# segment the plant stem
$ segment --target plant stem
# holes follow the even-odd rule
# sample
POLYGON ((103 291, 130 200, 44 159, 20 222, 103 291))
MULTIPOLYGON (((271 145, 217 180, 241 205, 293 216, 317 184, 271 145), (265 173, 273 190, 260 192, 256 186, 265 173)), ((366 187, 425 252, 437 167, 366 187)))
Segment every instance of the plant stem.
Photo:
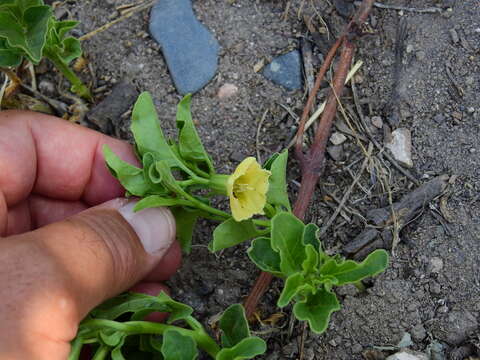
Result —
POLYGON ((105 345, 101 345, 97 350, 95 353, 93 358, 91 359, 94 360, 105 360, 110 350, 110 347, 105 345))
POLYGON ((81 97, 85 99, 90 101, 92 100, 92 96, 89 90, 85 84, 81 80, 58 55, 53 52, 45 51, 44 54, 56 67, 69 81, 72 85, 71 90, 81 97))
POLYGON ((194 330, 185 329, 172 325, 168 325, 160 323, 156 323, 145 321, 133 321, 123 322, 123 323, 110 320, 95 319, 84 322, 85 326, 92 328, 108 328, 123 332, 129 335, 147 334, 158 335, 162 335, 167 329, 173 329, 186 336, 192 337, 196 342, 200 348, 214 358, 220 349, 216 342, 208 335, 195 319, 187 318, 187 324, 192 322, 196 325, 194 330))
POLYGON ((73 341, 71 344, 71 350, 69 356, 67 360, 78 360, 80 356, 81 350, 83 345, 83 339, 79 336, 77 336, 73 341))
MULTIPOLYGON (((301 186, 294 207, 293 213, 302 220, 311 201, 317 182, 323 171, 325 148, 336 112, 338 99, 342 93, 355 48, 353 41, 361 32, 362 24, 366 21, 375 0, 363 0, 363 1, 355 16, 332 47, 327 56, 323 65, 318 73, 316 81, 307 101, 297 133, 295 153, 299 162, 302 175, 301 186), (303 151, 303 134, 305 127, 305 123, 324 75, 339 48, 343 44, 337 71, 335 73, 333 88, 330 92, 325 109, 315 134, 315 141, 305 155, 303 151)), ((248 319, 252 316, 261 297, 265 292, 273 278, 271 274, 262 272, 251 291, 245 303, 245 310, 248 319)))
POLYGON ((201 185, 208 185, 210 180, 199 177, 192 177, 191 179, 182 181, 177 181, 177 185, 178 184, 183 187, 188 187, 188 186, 200 184, 201 185))

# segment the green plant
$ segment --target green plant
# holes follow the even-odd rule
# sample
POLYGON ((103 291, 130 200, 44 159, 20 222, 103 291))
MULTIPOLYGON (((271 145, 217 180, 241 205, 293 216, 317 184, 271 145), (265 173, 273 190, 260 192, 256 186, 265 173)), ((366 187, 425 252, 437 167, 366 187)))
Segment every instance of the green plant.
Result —
POLYGON ((88 89, 68 65, 71 61, 81 56, 82 52, 79 39, 66 35, 79 23, 75 21, 57 21, 50 6, 44 4, 43 0, 0 0, 0 67, 14 67, 19 66, 25 57, 34 64, 39 63, 43 57, 48 58, 72 84, 72 91, 85 98, 90 99, 91 95, 88 89))
MULTIPOLYGON (((332 312, 339 310, 340 305, 331 287, 352 283, 359 285, 364 278, 377 275, 388 266, 388 253, 383 250, 376 250, 360 263, 342 258, 338 255, 330 256, 323 251, 318 235, 318 227, 314 224, 305 224, 292 214, 287 192, 286 173, 288 151, 272 155, 261 168, 254 158, 245 158, 231 175, 218 174, 195 129, 190 112, 191 96, 187 95, 178 105, 177 118, 178 138, 167 140, 163 135, 152 99, 148 93, 141 93, 133 109, 131 130, 134 136, 136 153, 141 163, 141 168, 122 161, 107 147, 103 148, 108 168, 126 189, 127 195, 141 198, 136 205, 135 212, 149 207, 166 206, 170 207, 178 223, 178 235, 183 251, 190 252, 193 229, 199 216, 221 223, 215 228, 209 248, 212 253, 253 239, 247 255, 259 268, 284 280, 284 287, 276 305, 283 308, 293 301, 293 312, 298 319, 307 321, 312 331, 320 334, 326 330, 332 312), (229 198, 231 214, 212 205, 214 196, 225 196, 229 198)), ((115 300, 122 307, 122 298, 115 300)), ((168 360, 176 357, 164 357, 168 360)))
POLYGON ((143 354, 149 354, 149 359, 188 360, 193 360, 197 358, 199 348, 216 360, 236 360, 251 359, 265 352, 266 346, 263 340, 255 336, 251 336, 242 306, 237 304, 230 306, 222 315, 219 321, 219 328, 221 332, 221 338, 220 345, 207 333, 199 322, 191 316, 193 308, 173 300, 165 293, 161 293, 157 296, 129 293, 117 297, 106 302, 92 311, 86 319, 80 324, 77 336, 73 342, 69 360, 79 360, 81 349, 87 343, 93 348, 95 360, 110 359, 115 360, 136 359, 143 354), (157 311, 169 313, 166 323, 157 323, 142 320, 149 314, 157 311))

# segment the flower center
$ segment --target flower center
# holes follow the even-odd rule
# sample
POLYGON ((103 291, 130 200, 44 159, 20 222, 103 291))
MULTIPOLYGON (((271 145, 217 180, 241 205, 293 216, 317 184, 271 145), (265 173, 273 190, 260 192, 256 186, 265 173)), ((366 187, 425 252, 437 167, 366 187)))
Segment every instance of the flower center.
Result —
POLYGON ((237 196, 238 198, 237 194, 239 194, 243 192, 252 191, 253 191, 256 189, 249 184, 246 184, 235 182, 233 188, 233 192, 236 198, 237 196))

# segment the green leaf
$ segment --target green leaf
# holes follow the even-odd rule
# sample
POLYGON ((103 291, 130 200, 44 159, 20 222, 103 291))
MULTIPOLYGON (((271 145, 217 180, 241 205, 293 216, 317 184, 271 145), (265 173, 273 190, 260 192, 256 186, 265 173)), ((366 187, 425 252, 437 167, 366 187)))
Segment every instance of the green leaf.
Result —
POLYGON ((159 352, 161 352, 161 348, 163 344, 163 339, 161 336, 157 335, 150 335, 149 338, 150 346, 154 349, 159 352))
POLYGON ((231 348, 222 349, 217 355, 215 359, 218 360, 240 360, 251 359, 259 355, 263 354, 266 350, 266 346, 265 341, 257 337, 249 337, 244 339, 233 347, 231 348))
POLYGON ((95 318, 113 320, 126 313, 133 313, 131 320, 140 320, 149 313, 157 311, 170 313, 168 320, 169 323, 186 318, 192 314, 193 310, 191 307, 173 300, 162 291, 158 296, 154 296, 136 293, 128 293, 120 295, 112 299, 108 300, 93 310, 92 314, 95 318))
POLYGON ((311 244, 309 244, 305 246, 306 258, 302 263, 302 267, 304 274, 313 273, 314 273, 318 270, 319 260, 319 255, 317 251, 311 244))
POLYGON ((0 8, 1 8, 7 5, 11 5, 16 4, 14 3, 18 0, 0 0, 0 8))
POLYGON ((16 2, 21 9, 24 10, 34 6, 40 6, 44 5, 44 4, 43 0, 16 0, 16 2))
POLYGON ((56 21, 54 22, 54 26, 56 33, 61 41, 62 40, 63 40, 66 34, 73 29, 80 23, 77 21, 65 20, 67 21, 56 21))
POLYGON ((16 67, 20 65, 23 57, 21 52, 14 48, 9 47, 7 44, 5 39, 1 38, 0 39, 0 67, 16 67))
POLYGON ((328 260, 320 269, 321 276, 330 276, 336 278, 338 282, 335 284, 338 286, 358 282, 365 278, 377 275, 385 270, 388 265, 389 257, 388 253, 382 249, 378 249, 371 253, 360 264, 352 260, 343 261, 339 261, 335 259, 328 260))
POLYGON ((331 314, 340 309, 340 305, 335 294, 328 290, 323 285, 315 294, 311 293, 307 295, 305 299, 296 303, 293 308, 293 312, 297 319, 308 321, 311 330, 316 333, 319 334, 323 333, 327 328, 331 314))
POLYGON ((161 196, 157 195, 151 195, 142 199, 136 204, 134 208, 134 212, 140 211, 147 208, 160 207, 169 207, 179 205, 183 205, 187 206, 191 205, 190 201, 179 198, 165 198, 161 196))
POLYGON ((208 247, 211 252, 215 252, 226 248, 231 247, 261 235, 251 219, 239 222, 235 221, 232 217, 228 219, 216 227, 213 233, 213 238, 208 247))
POLYGON ((274 161, 279 155, 279 153, 273 153, 269 158, 264 161, 263 168, 267 170, 271 170, 271 167, 274 161))
POLYGON ((180 243, 183 253, 189 254, 191 250, 192 239, 193 235, 193 231, 196 224, 197 220, 201 213, 200 211, 194 210, 186 209, 182 207, 175 207, 171 209, 176 221, 177 229, 176 234, 177 238, 180 243))
POLYGON ((100 334, 100 338, 104 344, 109 346, 114 347, 120 344, 126 335, 122 332, 110 329, 105 329, 101 331, 100 330, 99 336, 100 334))
POLYGON ((292 213, 282 212, 274 216, 271 221, 271 235, 272 239, 271 244, 272 248, 279 253, 281 261, 280 262, 280 268, 285 277, 302 270, 302 263, 306 258, 305 247, 302 242, 302 237, 305 225, 296 217, 292 213))
POLYGON ((133 108, 131 129, 134 137, 137 149, 141 158, 143 158, 143 154, 149 152, 158 154, 159 158, 164 160, 168 163, 169 167, 177 167, 187 172, 191 172, 175 155, 166 141, 160 126, 157 113, 151 95, 147 92, 142 92, 139 96, 133 108))
POLYGON ((35 6, 27 8, 23 13, 22 19, 15 18, 12 13, 0 12, 0 37, 6 38, 9 46, 21 49, 25 54, 33 63, 38 64, 42 57, 42 52, 46 42, 46 36, 48 28, 48 22, 52 15, 52 9, 48 6, 35 6))
POLYGON ((111 352, 111 360, 126 360, 126 359, 123 355, 121 350, 123 346, 125 341, 125 337, 123 337, 120 342, 111 352))
POLYGON ((277 302, 277 306, 281 308, 287 306, 294 297, 294 296, 298 294, 301 289, 306 285, 306 280, 302 273, 298 272, 289 276, 286 280, 281 294, 277 302))
POLYGON ((248 255, 253 262, 263 271, 271 273, 276 276, 283 277, 283 275, 280 269, 280 257, 278 253, 273 250, 271 246, 271 242, 270 238, 264 237, 260 237, 253 240, 250 247, 247 251, 248 255))
POLYGON ((103 145, 103 152, 107 166, 114 177, 116 177, 125 189, 131 194, 137 196, 144 196, 148 192, 149 188, 148 184, 144 180, 143 170, 132 165, 122 160, 116 155, 113 152, 107 145, 103 145))
POLYGON ((162 354, 166 360, 193 360, 198 357, 198 353, 197 346, 195 340, 191 337, 184 335, 177 331, 172 329, 168 329, 163 335, 162 354))
POLYGON ((271 175, 269 179, 269 188, 267 194, 267 202, 273 205, 282 206, 287 210, 291 210, 290 202, 288 196, 287 190, 286 175, 286 169, 288 158, 288 150, 286 150, 281 153, 271 162, 270 167, 271 175))
POLYGON ((160 183, 166 188, 173 192, 182 194, 183 190, 180 185, 178 185, 177 181, 173 175, 171 169, 166 160, 161 160, 156 162, 150 169, 149 174, 152 181, 155 181, 155 177, 159 178, 156 180, 160 183))
POLYGON ((308 245, 309 244, 313 246, 318 252, 321 252, 321 242, 320 244, 318 233, 319 233, 319 229, 317 225, 312 223, 310 223, 305 226, 302 237, 302 241, 304 245, 308 245))
POLYGON ((79 40, 73 37, 69 37, 62 41, 62 47, 58 52, 59 57, 67 64, 68 64, 73 60, 81 56, 82 52, 81 45, 79 40))
POLYGON ((179 130, 179 151, 183 159, 198 163, 203 163, 207 166, 210 173, 214 171, 214 170, 211 160, 204 147, 193 123, 190 109, 191 101, 191 94, 188 94, 182 99, 177 108, 176 123, 179 130))
POLYGON ((246 338, 250 337, 250 333, 248 324, 243 306, 239 304, 235 304, 228 307, 222 315, 219 321, 219 326, 222 331, 221 339, 222 347, 228 348, 232 347, 236 345, 242 340, 246 338))

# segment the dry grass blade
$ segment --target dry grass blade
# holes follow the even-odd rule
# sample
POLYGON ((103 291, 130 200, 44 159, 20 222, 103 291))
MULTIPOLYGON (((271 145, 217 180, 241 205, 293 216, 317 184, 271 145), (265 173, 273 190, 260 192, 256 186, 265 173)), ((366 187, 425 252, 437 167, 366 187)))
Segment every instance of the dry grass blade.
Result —
POLYGON ((321 237, 324 235, 340 213, 349 198, 352 191, 355 186, 360 179, 363 173, 366 168, 371 156, 373 149, 373 144, 369 143, 366 156, 357 175, 342 198, 341 202, 336 209, 334 213, 328 220, 321 228, 319 235, 321 237))
POLYGON ((256 149, 257 161, 261 164, 262 162, 260 152, 260 140, 261 130, 264 123, 269 110, 267 109, 262 116, 262 117, 259 122, 256 133, 256 149))
POLYGON ((112 26, 124 20, 141 11, 149 8, 154 5, 155 1, 149 1, 145 3, 134 7, 124 11, 122 15, 116 19, 110 22, 105 24, 94 30, 80 37, 79 40, 82 41, 87 40, 101 32, 102 32, 108 29, 112 26))

